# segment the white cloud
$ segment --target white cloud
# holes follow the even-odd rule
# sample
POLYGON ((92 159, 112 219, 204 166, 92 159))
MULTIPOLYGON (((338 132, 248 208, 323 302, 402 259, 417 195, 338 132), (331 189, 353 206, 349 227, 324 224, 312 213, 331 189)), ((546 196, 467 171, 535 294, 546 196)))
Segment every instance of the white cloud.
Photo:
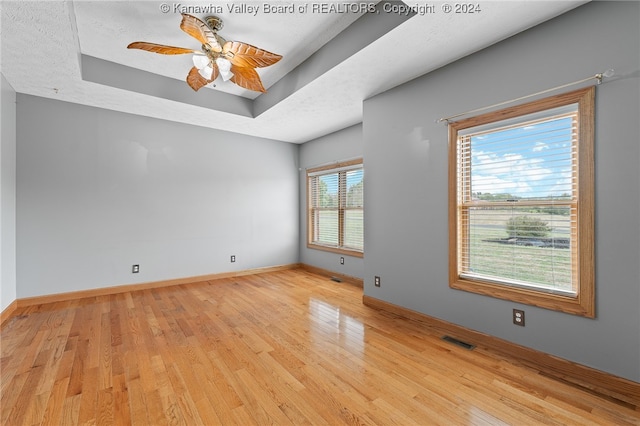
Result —
POLYGON ((532 150, 534 152, 540 152, 544 150, 548 150, 549 148, 548 144, 539 141, 535 143, 535 145, 532 150))
MULTIPOLYGON (((540 192, 544 183, 540 182, 537 186, 535 182, 546 180, 553 175, 553 171, 544 166, 544 160, 540 158, 525 158, 522 154, 506 153, 502 155, 497 155, 493 153, 477 152, 474 157, 474 172, 472 178, 473 192, 508 193, 524 196, 531 195, 535 191, 540 192)), ((565 179, 564 175, 554 186, 559 187, 565 179)), ((535 194, 539 196, 544 194, 535 194)))

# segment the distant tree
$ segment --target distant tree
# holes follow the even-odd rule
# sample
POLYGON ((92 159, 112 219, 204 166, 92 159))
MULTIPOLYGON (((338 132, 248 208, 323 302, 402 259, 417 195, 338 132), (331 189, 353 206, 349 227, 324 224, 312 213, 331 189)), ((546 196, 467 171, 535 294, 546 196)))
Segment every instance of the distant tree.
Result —
POLYGON ((334 208, 338 206, 337 194, 330 194, 328 191, 328 185, 323 181, 319 179, 319 206, 327 208, 334 208))
POLYGON ((477 192, 473 196, 479 200, 490 201, 495 201, 516 200, 521 198, 521 197, 513 195, 509 193, 495 193, 497 194, 477 192))
POLYGON ((545 237, 550 233, 551 229, 547 223, 539 219, 527 216, 517 216, 509 219, 506 224, 506 227, 509 237, 545 237))
POLYGON ((542 207, 537 209, 537 212, 542 213, 544 213, 554 215, 562 215, 566 216, 570 214, 570 209, 563 207, 542 207))
POLYGON ((356 184, 349 187, 347 195, 347 207, 363 207, 363 182, 362 180, 356 184))

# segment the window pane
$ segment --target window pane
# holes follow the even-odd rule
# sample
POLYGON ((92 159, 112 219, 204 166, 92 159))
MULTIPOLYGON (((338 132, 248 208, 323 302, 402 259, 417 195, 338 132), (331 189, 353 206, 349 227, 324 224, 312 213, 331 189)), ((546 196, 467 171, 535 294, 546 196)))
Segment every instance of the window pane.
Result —
POLYGON ((347 193, 346 196, 346 208, 355 207, 363 208, 363 169, 346 172, 347 193))
POLYGON ((345 232, 344 243, 345 247, 354 248, 354 249, 363 250, 363 209, 349 209, 345 211, 345 232))
POLYGON ((339 199, 338 196, 338 173, 324 175, 319 177, 319 185, 318 189, 319 193, 318 206, 322 208, 337 208, 339 199))
POLYGON ((465 241, 461 241, 461 274, 464 276, 497 281, 513 285, 544 287, 551 290, 573 292, 570 242, 571 238, 571 228, 570 207, 566 206, 555 207, 471 208, 464 211, 462 219, 468 227, 468 235, 465 241))
POLYGON ((316 210, 316 226, 314 242, 336 246, 338 245, 338 210, 316 210))
POLYGON ((471 174, 471 191, 472 197, 488 201, 503 201, 509 199, 547 200, 560 198, 570 198, 575 161, 575 146, 573 142, 576 135, 574 112, 567 116, 523 123, 519 125, 470 136, 470 143, 465 146, 463 154, 465 158, 470 158, 470 162, 466 162, 464 172, 471 174))
POLYGON ((346 172, 346 186, 347 190, 345 203, 346 207, 344 219, 344 247, 353 248, 359 250, 363 250, 363 235, 364 231, 363 222, 363 170, 359 169, 346 172))
POLYGON ((572 232, 571 202, 575 197, 576 164, 577 106, 575 104, 507 122, 498 122, 475 131, 470 130, 459 139, 459 175, 458 189, 461 203, 459 222, 463 231, 459 254, 460 274, 465 277, 481 279, 508 285, 535 287, 548 290, 574 292, 571 244, 572 232))
POLYGON ((361 159, 336 164, 335 168, 328 169, 322 166, 316 169, 309 169, 307 172, 309 203, 308 243, 315 248, 360 256, 363 250, 363 172, 361 159))

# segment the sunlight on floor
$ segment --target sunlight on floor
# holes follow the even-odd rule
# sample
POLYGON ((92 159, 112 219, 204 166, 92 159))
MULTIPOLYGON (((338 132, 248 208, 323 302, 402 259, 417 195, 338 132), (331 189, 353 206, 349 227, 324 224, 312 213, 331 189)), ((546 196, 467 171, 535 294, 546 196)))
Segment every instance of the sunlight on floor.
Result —
POLYGON ((311 298, 309 301, 309 309, 310 329, 319 339, 323 340, 330 339, 334 341, 339 342, 341 346, 353 353, 362 355, 364 351, 365 329, 363 323, 352 317, 342 313, 340 308, 318 299, 311 298))

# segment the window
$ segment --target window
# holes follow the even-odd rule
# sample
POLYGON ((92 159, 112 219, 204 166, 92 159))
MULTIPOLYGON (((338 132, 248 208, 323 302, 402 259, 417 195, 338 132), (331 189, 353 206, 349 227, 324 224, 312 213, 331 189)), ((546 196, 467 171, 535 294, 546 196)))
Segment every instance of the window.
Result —
POLYGON ((363 196, 364 174, 361 159, 307 170, 308 202, 308 247, 363 257, 363 196))
POLYGON ((450 286, 457 289, 594 318, 593 171, 594 88, 591 87, 467 119, 450 124, 449 158, 450 262, 450 286))

